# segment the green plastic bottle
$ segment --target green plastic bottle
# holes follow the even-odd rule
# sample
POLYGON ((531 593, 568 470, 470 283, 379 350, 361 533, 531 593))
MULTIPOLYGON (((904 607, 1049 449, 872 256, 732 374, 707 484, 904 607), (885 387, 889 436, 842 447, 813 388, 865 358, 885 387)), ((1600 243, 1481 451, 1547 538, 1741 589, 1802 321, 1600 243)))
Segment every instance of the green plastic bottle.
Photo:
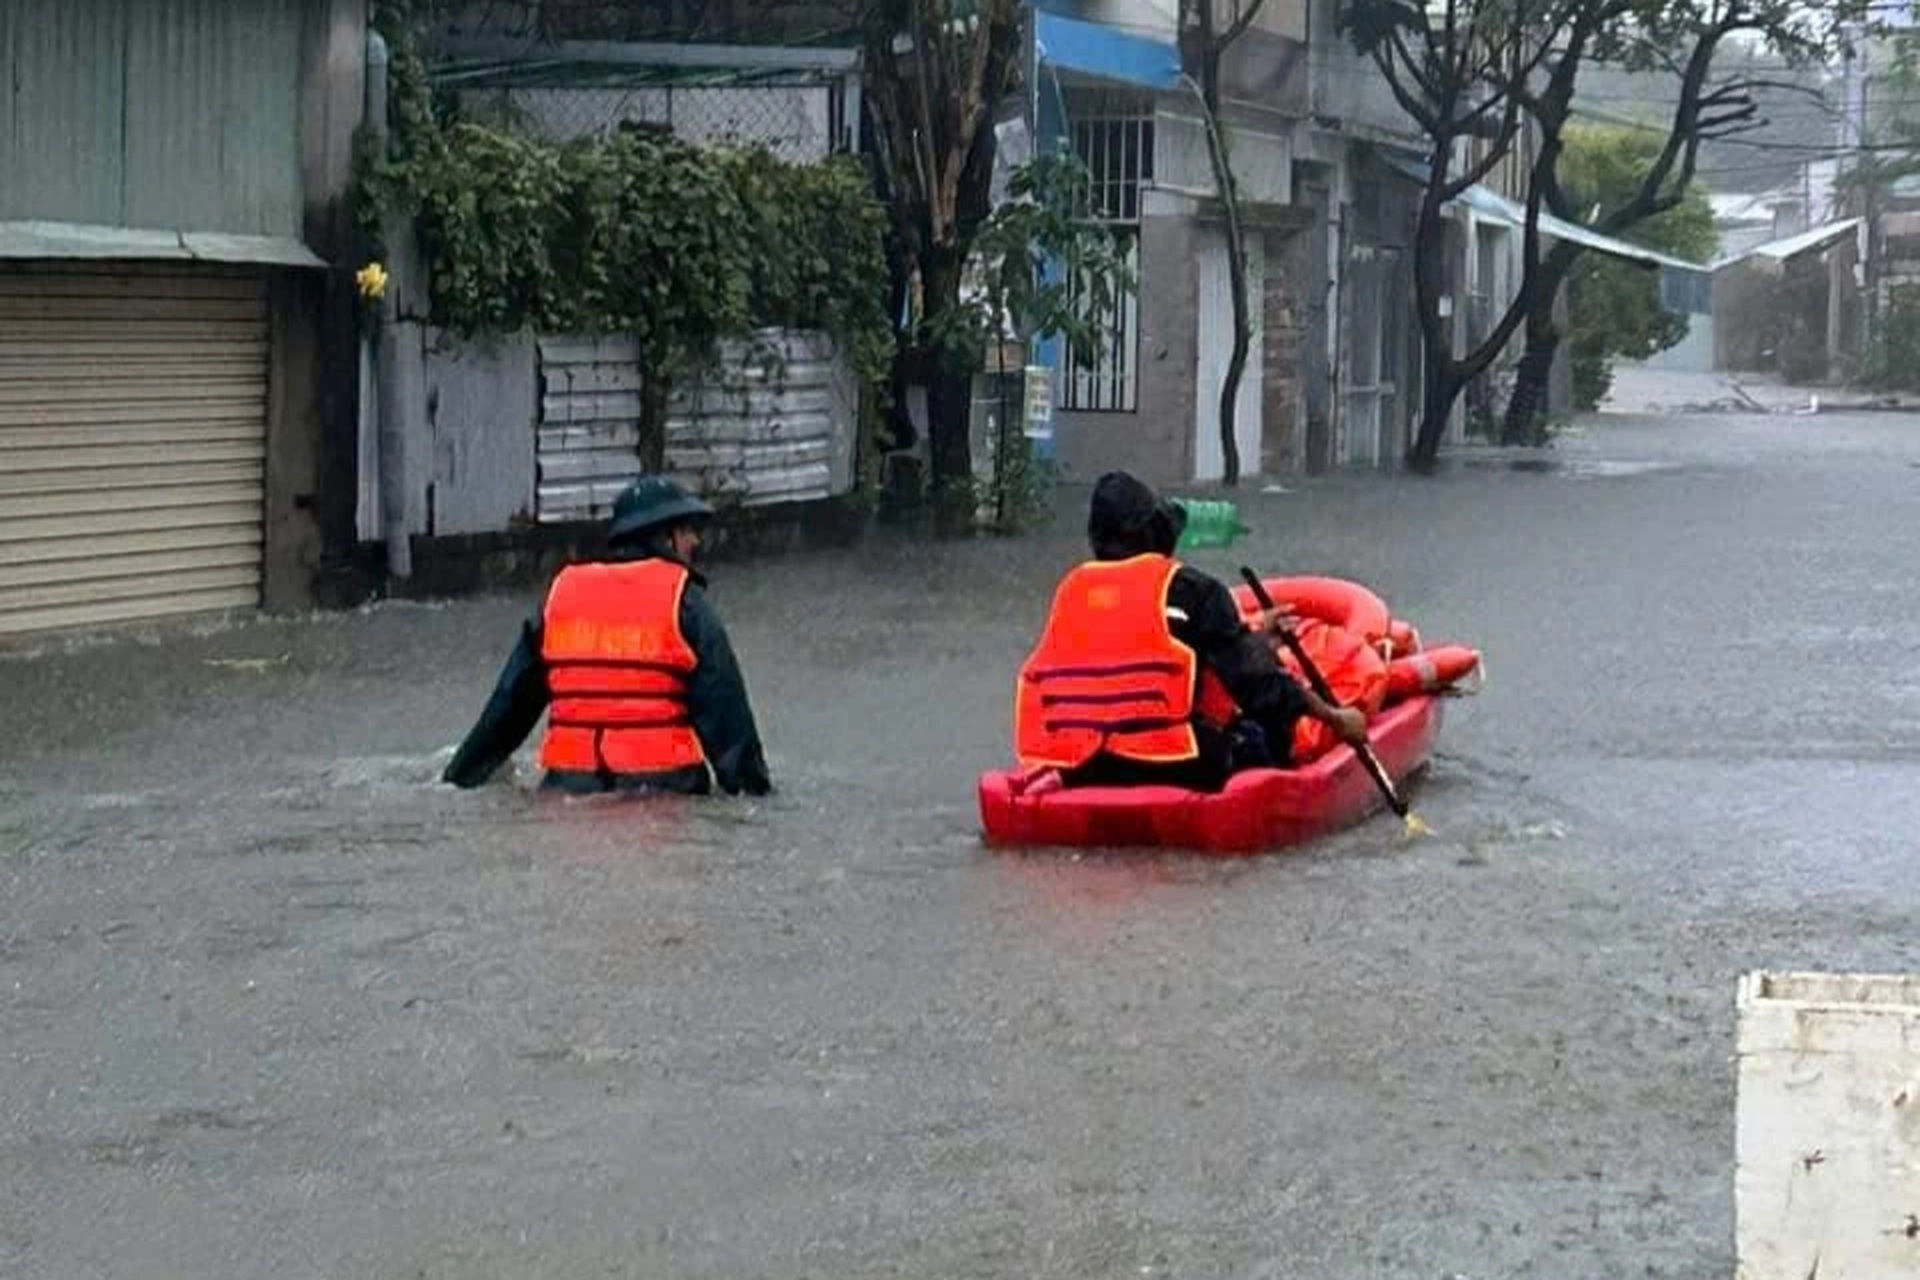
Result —
POLYGON ((1176 547, 1181 551, 1205 548, 1229 548, 1238 537, 1250 531, 1240 520, 1236 505, 1230 501, 1175 498, 1175 502, 1186 512, 1187 520, 1176 547))

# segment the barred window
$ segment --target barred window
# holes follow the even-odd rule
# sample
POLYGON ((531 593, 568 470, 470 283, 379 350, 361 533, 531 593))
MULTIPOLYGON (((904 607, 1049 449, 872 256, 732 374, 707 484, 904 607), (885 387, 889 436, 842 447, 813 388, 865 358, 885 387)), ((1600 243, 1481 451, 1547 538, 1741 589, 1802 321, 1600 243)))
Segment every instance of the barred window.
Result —
MULTIPOLYGON (((1139 378, 1137 374, 1139 237, 1136 229, 1121 232, 1123 254, 1130 280, 1112 296, 1110 312, 1104 318, 1102 341, 1096 346, 1091 364, 1083 365, 1066 355, 1071 363, 1060 387, 1060 407, 1067 410, 1105 412, 1134 412, 1137 408, 1139 378)), ((1069 276, 1068 285, 1083 316, 1089 311, 1069 276)))
POLYGON ((1089 171, 1091 182, 1082 216, 1111 228, 1120 241, 1130 280, 1113 300, 1110 314, 1100 317, 1105 334, 1090 366, 1071 363, 1058 383, 1059 407, 1071 411, 1134 412, 1138 402, 1138 284, 1140 225, 1143 193, 1153 182, 1154 121, 1151 96, 1103 91, 1075 91, 1067 99, 1074 153, 1089 171))

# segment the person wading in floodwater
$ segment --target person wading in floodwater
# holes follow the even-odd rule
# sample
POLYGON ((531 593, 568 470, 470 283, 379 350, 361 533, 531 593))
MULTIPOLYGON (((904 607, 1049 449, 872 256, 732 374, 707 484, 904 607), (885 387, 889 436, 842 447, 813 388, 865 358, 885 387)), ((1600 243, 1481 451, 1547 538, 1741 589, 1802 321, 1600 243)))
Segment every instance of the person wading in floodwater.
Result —
POLYGON ((527 623, 484 710, 443 774, 444 781, 466 789, 485 783, 533 731, 543 712, 550 712, 540 755, 545 787, 573 793, 652 790, 707 795, 715 782, 728 794, 767 795, 772 785, 743 677, 723 626, 704 594, 705 579, 690 566, 713 509, 664 477, 642 477, 617 498, 609 524, 607 560, 567 566, 553 580, 540 615, 527 623))

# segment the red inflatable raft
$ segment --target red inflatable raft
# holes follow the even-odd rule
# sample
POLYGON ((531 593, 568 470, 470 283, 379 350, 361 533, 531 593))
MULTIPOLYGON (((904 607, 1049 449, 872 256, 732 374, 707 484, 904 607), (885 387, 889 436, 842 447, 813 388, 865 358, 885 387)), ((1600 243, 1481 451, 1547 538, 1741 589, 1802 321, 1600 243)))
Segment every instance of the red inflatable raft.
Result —
MULTIPOLYGON (((979 779, 978 795, 987 843, 1008 846, 1169 846, 1216 854, 1250 853, 1310 841, 1350 825, 1385 805, 1382 797, 1352 749, 1341 745, 1298 769, 1252 769, 1234 775, 1219 793, 1205 793, 1160 786, 1061 789, 1057 773, 988 772, 979 779)), ((1390 776, 1399 784, 1426 764, 1442 723, 1442 701, 1420 696, 1388 708, 1370 722, 1370 741, 1390 776)))
MULTIPOLYGON (((1294 769, 1252 769, 1234 775, 1220 792, 1202 793, 1169 786, 1063 788, 1053 770, 1009 770, 984 773, 977 786, 986 842, 1001 846, 1176 847, 1215 855, 1249 853, 1307 842, 1351 825, 1384 806, 1384 801, 1353 749, 1339 744, 1294 769)), ((1280 605, 1382 652, 1368 660, 1380 669, 1380 689, 1367 698, 1360 672, 1348 689, 1329 671, 1337 696, 1364 701, 1370 710, 1369 735, 1374 751, 1397 785, 1425 767, 1441 727, 1443 701, 1437 696, 1478 666, 1478 652, 1454 647, 1433 651, 1441 669, 1426 661, 1400 672, 1393 658, 1419 646, 1418 631, 1393 617, 1378 596, 1359 584, 1329 578, 1268 579, 1267 591, 1280 605)), ((1244 616, 1251 620, 1259 611, 1245 587, 1234 590, 1244 616)))

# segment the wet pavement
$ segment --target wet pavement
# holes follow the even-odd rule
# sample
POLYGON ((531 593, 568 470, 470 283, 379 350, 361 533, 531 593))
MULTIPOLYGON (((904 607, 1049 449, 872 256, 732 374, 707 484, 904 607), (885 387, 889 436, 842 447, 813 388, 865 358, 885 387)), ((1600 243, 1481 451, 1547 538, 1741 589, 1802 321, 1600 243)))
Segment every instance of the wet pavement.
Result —
POLYGON ((977 841, 972 778, 1006 756, 1009 680, 1077 543, 1078 510, 1042 536, 934 548, 879 534, 858 552, 718 567, 713 592, 747 667, 780 792, 766 802, 560 802, 533 793, 531 769, 475 794, 433 783, 509 647, 530 595, 41 645, 0 658, 10 732, 0 750, 0 1277, 406 1277, 1708 1277, 1732 1270, 1733 981, 1749 967, 1920 968, 1912 852, 1920 816, 1920 680, 1910 651, 1920 550, 1920 418, 1601 419, 1562 441, 1553 466, 1480 451, 1430 481, 1344 475, 1241 498, 1253 538, 1202 567, 1343 573, 1373 583, 1429 636, 1484 646, 1492 684, 1453 710, 1417 806, 1439 835, 1411 843, 1382 819, 1304 852, 1252 860, 988 853, 977 841))

